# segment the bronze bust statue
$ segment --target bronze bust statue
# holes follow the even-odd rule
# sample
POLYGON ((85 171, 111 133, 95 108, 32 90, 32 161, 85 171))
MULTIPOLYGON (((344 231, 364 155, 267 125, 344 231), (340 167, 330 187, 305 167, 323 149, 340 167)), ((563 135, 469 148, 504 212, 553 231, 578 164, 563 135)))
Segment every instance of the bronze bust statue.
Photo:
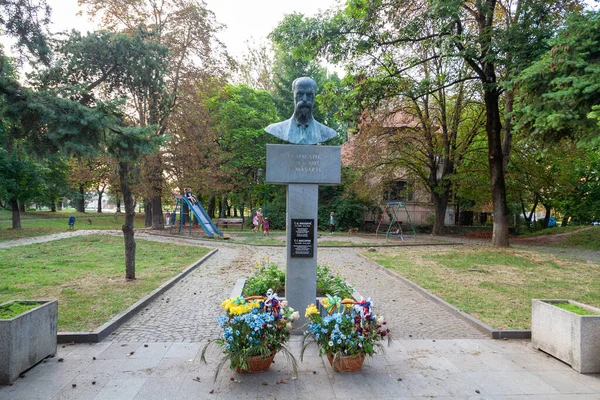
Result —
POLYGON ((294 97, 294 113, 290 119, 269 125, 265 129, 266 132, 282 140, 295 144, 304 144, 309 145, 327 141, 339 135, 336 131, 316 121, 313 117, 312 111, 314 106, 316 91, 316 83, 313 79, 306 77, 301 77, 294 80, 292 84, 292 89, 294 97))

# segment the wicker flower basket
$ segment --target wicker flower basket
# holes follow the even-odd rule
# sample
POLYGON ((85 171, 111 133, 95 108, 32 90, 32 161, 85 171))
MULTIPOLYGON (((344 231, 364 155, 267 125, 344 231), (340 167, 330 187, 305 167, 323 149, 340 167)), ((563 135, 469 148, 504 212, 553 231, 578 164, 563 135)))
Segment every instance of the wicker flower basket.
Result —
POLYGON ((274 359, 276 352, 273 352, 268 358, 264 359, 260 356, 255 356, 249 357, 247 361, 248 369, 246 370, 241 369, 239 365, 235 368, 237 372, 242 374, 247 373, 253 373, 264 372, 268 370, 274 359))
POLYGON ((365 354, 359 355, 353 355, 347 356, 339 355, 335 356, 334 354, 327 353, 327 357, 335 372, 355 372, 360 370, 365 358, 365 354))

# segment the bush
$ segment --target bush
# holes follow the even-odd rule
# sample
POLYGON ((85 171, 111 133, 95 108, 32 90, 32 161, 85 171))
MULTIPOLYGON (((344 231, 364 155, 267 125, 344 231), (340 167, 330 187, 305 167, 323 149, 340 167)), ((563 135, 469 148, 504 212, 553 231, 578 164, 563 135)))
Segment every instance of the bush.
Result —
MULTIPOLYGON (((285 287, 285 272, 279 269, 276 264, 272 263, 266 258, 262 263, 258 264, 256 269, 251 277, 247 279, 244 287, 243 294, 245 297, 265 294, 269 289, 273 289, 273 292, 280 294, 284 293, 285 287)), ((339 271, 333 273, 328 266, 317 266, 317 295, 331 294, 346 298, 352 297, 353 287, 345 282, 339 271)))
POLYGON ((344 298, 352 298, 353 287, 346 283, 342 277, 339 270, 334 273, 330 270, 328 266, 317 266, 317 293, 320 295, 330 294, 344 298))
POLYGON ((262 295, 272 288, 275 293, 283 293, 285 288, 285 272, 279 269, 276 264, 272 263, 267 259, 264 259, 261 264, 257 264, 257 268, 254 272, 253 276, 246 280, 244 291, 244 296, 262 295))

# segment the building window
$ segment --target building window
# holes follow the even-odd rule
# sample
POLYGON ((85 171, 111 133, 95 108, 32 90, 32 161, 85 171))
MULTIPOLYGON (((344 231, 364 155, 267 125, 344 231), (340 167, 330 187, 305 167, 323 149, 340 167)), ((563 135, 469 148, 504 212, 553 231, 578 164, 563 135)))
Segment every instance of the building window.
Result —
POLYGON ((402 202, 413 201, 414 199, 414 192, 412 186, 407 181, 403 180, 398 180, 390 182, 387 186, 387 189, 385 193, 385 200, 389 202, 402 201, 402 202))

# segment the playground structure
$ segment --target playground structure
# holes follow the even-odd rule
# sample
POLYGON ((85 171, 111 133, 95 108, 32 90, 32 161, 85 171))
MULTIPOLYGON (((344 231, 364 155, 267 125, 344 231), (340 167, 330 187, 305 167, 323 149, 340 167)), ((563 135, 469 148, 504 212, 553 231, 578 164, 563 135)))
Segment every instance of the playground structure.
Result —
POLYGON ((194 203, 184 196, 178 195, 174 195, 176 202, 175 210, 173 212, 170 223, 169 232, 172 233, 173 228, 175 225, 178 214, 179 216, 179 232, 180 234, 183 230, 185 215, 183 211, 183 205, 186 204, 189 211, 190 218, 189 221, 189 231, 191 235, 193 223, 192 225, 191 215, 193 215, 208 236, 212 238, 215 234, 224 237, 224 235, 216 226, 201 204, 197 201, 194 203))
POLYGON ((385 231, 386 239, 387 240, 391 238, 400 238, 403 243, 406 236, 416 237, 416 231, 413 224, 406 206, 403 202, 388 202, 381 216, 376 232, 376 236, 380 235, 380 230, 385 231), (402 226, 403 222, 400 220, 400 216, 398 214, 403 208, 409 225, 409 230, 413 232, 406 235, 402 226), (390 219, 390 223, 386 230, 384 227, 382 230, 382 224, 385 219, 386 213, 390 219), (391 209, 391 213, 387 211, 391 209))

